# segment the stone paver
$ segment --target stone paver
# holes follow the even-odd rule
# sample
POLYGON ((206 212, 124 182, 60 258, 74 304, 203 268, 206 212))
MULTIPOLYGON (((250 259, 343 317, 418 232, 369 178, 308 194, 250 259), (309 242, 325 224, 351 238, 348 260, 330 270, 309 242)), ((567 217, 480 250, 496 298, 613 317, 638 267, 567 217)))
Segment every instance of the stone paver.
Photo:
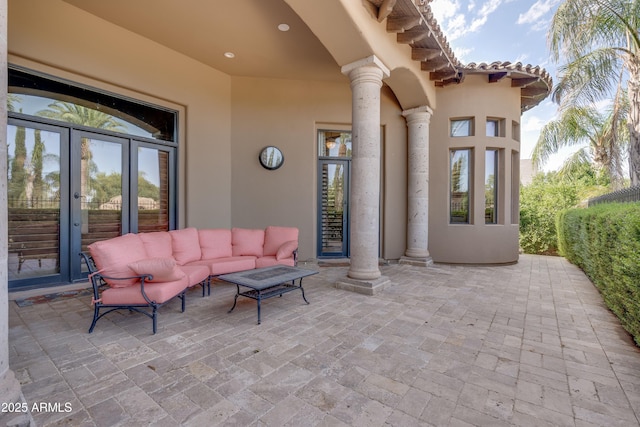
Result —
POLYGON ((393 264, 380 267, 391 284, 374 297, 338 290, 332 285, 346 274, 347 267, 317 267, 321 273, 303 280, 310 306, 295 292, 263 302, 262 324, 257 326, 255 301, 242 298, 233 312, 228 314, 236 288, 226 283, 214 283, 211 297, 202 298, 197 289, 188 293, 186 313, 180 313, 178 300, 160 309, 158 333, 152 336, 150 319, 132 312, 112 313, 99 321, 93 334, 86 333, 91 317, 90 297, 79 297, 23 307, 9 303, 9 362, 21 384, 27 403, 39 409, 31 414, 38 426, 98 426, 387 426, 640 426, 640 350, 603 303, 598 292, 581 271, 562 258, 523 255, 515 266, 414 266, 393 264))

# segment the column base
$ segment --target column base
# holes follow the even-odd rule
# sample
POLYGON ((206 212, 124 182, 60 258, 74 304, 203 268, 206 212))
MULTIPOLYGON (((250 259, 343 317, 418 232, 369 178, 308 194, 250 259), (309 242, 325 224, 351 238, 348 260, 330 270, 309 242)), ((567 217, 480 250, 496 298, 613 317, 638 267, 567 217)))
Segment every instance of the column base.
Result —
POLYGON ((432 265, 433 263, 431 256, 425 257, 416 257, 402 256, 399 261, 399 264, 406 264, 416 266, 426 267, 432 265))
MULTIPOLYGON (((22 393, 20 384, 15 377, 13 371, 7 370, 2 378, 0 378, 0 396, 2 396, 2 403, 12 403, 16 404, 27 405, 26 401, 22 393)), ((22 412, 23 406, 20 406, 21 411, 0 412, 0 426, 23 427, 35 426, 32 416, 28 407, 26 412, 22 412)))
POLYGON ((374 295, 381 291, 387 285, 392 282, 385 276, 382 276, 372 280, 362 280, 352 279, 348 277, 345 277, 335 282, 335 287, 339 289, 350 291, 367 295, 374 295))

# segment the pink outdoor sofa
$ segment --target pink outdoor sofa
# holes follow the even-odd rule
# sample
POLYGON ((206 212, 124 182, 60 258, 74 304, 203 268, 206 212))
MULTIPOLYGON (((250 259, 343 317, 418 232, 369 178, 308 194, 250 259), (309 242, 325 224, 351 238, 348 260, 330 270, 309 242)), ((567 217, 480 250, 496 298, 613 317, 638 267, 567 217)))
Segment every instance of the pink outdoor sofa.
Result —
POLYGON ((90 334, 100 318, 114 310, 125 309, 142 313, 153 320, 153 334, 157 329, 157 309, 175 297, 182 299, 182 309, 184 313, 186 290, 200 284, 204 298, 206 288, 209 295, 211 279, 219 275, 279 264, 296 266, 299 229, 292 227, 269 226, 265 230, 240 228, 224 229, 204 229, 188 228, 166 232, 132 233, 93 243, 88 246, 89 253, 80 253, 89 268, 89 277, 93 287, 94 316, 89 330, 90 334))

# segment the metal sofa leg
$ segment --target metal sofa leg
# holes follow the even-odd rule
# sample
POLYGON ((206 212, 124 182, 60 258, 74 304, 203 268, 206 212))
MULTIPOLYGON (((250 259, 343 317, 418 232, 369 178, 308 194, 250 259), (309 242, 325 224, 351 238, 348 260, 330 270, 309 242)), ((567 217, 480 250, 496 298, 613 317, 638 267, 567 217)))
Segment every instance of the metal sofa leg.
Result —
MULTIPOLYGON (((152 316, 153 330, 153 334, 156 334, 157 328, 157 305, 153 304, 152 307, 152 316)), ((184 301, 183 299, 183 303, 184 305, 184 301)))
POLYGON ((99 318, 99 303, 95 303, 94 308, 94 313, 93 320, 88 332, 91 333, 92 333, 94 329, 99 318))

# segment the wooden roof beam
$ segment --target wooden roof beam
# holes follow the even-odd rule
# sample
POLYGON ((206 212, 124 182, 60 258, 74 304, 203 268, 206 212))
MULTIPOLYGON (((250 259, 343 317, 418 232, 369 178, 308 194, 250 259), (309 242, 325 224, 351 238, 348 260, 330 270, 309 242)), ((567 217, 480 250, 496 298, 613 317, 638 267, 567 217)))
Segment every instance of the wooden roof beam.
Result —
POLYGON ((446 68, 450 65, 447 61, 441 61, 443 60, 439 61, 434 61, 422 62, 421 65, 421 71, 431 72, 435 72, 446 68))
POLYGON ((433 84, 437 87, 444 87, 451 84, 457 84, 461 82, 461 79, 457 77, 455 78, 451 78, 441 81, 437 81, 433 84))
POLYGON ((431 72, 429 77, 431 81, 441 81, 457 77, 458 73, 456 70, 447 70, 445 71, 441 71, 431 72))
POLYGON ((417 28, 419 29, 413 29, 397 34, 397 42, 404 44, 412 44, 421 40, 429 36, 430 32, 426 29, 417 28))
POLYGON ((494 83, 498 82, 506 77, 509 74, 506 72, 501 72, 497 73, 492 73, 488 75, 488 82, 490 83, 494 83))
POLYGON ((524 107, 529 107, 537 105, 540 101, 540 100, 535 98, 521 97, 521 108, 524 107))
POLYGON ((516 78, 512 79, 511 83, 511 87, 525 87, 540 80, 539 78, 535 77, 530 77, 528 78, 516 78))
POLYGON ((439 49, 421 48, 412 48, 411 54, 412 60, 421 61, 429 61, 437 57, 442 56, 443 52, 439 49))
POLYGON ((401 33, 405 31, 409 30, 421 24, 422 22, 422 16, 401 16, 397 17, 387 17, 387 31, 393 33, 401 33))
POLYGON ((529 97, 534 96, 545 95, 548 93, 548 89, 543 87, 525 87, 521 89, 521 95, 529 97))
POLYGON ((378 22, 381 22, 390 15, 394 8, 397 1, 398 0, 384 0, 382 4, 380 6, 378 10, 378 14, 377 18, 378 22))

